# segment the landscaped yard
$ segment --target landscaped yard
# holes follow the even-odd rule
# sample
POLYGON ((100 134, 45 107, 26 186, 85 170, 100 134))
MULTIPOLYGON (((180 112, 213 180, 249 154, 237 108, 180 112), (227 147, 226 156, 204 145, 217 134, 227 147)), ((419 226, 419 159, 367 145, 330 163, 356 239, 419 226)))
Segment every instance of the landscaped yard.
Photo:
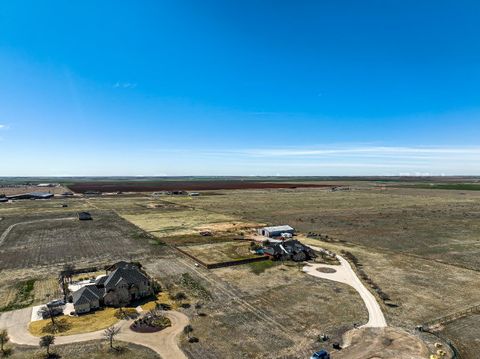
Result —
MULTIPOLYGON (((116 308, 105 308, 91 313, 85 314, 77 317, 65 316, 57 317, 55 320, 64 322, 68 328, 66 330, 59 333, 55 333, 56 336, 63 336, 75 334, 86 333, 100 330, 112 326, 120 320, 114 316, 115 314, 116 308)), ((29 330, 33 335, 38 336, 45 335, 44 328, 52 321, 49 319, 32 322, 29 324, 29 330)))
POLYGON ((149 311, 155 309, 157 303, 170 305, 173 310, 174 308, 174 310, 178 308, 178 305, 176 301, 172 300, 167 292, 159 292, 161 293, 157 294, 157 299, 153 300, 141 305, 141 308, 145 311, 149 311))

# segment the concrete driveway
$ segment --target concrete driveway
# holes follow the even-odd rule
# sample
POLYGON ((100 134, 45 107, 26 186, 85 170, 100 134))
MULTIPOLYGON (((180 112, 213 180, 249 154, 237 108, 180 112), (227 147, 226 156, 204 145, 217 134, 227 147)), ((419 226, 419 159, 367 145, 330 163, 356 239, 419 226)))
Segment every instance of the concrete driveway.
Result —
MULTIPOLYGON (((120 328, 120 333, 117 338, 122 341, 129 342, 145 346, 155 351, 163 358, 182 359, 186 359, 185 355, 178 346, 178 336, 189 322, 188 317, 182 313, 174 311, 166 311, 164 315, 171 320, 172 326, 155 333, 137 333, 130 330, 130 324, 134 321, 130 320, 125 320, 119 321, 115 326, 120 328)), ((0 329, 7 329, 11 342, 22 345, 39 346, 39 338, 32 335, 28 330, 28 325, 30 321, 32 313, 32 307, 3 313, 0 316, 0 329)), ((59 345, 94 340, 103 340, 104 329, 94 332, 65 336, 57 336, 54 344, 59 345)))
MULTIPOLYGON (((337 255, 338 260, 340 261, 340 265, 310 264, 303 267, 303 271, 308 274, 316 277, 344 283, 351 286, 359 293, 364 302, 369 314, 369 321, 361 327, 382 328, 387 326, 387 324, 381 308, 373 294, 365 287, 351 267, 348 261, 341 256, 337 255), (318 268, 329 268, 336 271, 331 273, 326 273, 318 271, 318 268)), ((319 250, 319 248, 311 247, 315 250, 319 250)))

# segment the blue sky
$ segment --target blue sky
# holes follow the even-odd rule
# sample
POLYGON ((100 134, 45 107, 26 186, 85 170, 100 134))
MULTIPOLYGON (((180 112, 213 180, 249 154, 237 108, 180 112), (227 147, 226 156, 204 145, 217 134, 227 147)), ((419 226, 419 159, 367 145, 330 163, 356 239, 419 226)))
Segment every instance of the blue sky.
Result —
POLYGON ((0 176, 35 175, 385 175, 412 174, 480 174, 480 3, 476 1, 325 1, 44 1, 18 1, 0 2, 0 176))

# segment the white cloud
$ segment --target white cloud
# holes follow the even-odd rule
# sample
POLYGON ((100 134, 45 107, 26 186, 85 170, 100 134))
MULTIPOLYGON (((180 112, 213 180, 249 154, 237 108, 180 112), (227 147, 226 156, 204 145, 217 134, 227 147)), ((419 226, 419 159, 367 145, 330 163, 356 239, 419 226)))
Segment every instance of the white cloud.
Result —
POLYGON ((137 83, 123 82, 117 82, 112 86, 115 88, 123 88, 125 89, 129 88, 133 88, 132 89, 137 87, 137 83))
MULTIPOLYGON (((419 155, 429 155, 431 159, 432 156, 447 155, 480 155, 480 147, 397 147, 374 146, 370 147, 350 147, 318 148, 311 149, 299 148, 283 148, 261 149, 254 149, 243 151, 247 155, 262 157, 305 157, 358 155, 367 156, 377 156, 381 157, 388 156, 396 156, 401 155, 407 157, 419 155)), ((429 159, 429 157, 417 157, 418 158, 429 159)))

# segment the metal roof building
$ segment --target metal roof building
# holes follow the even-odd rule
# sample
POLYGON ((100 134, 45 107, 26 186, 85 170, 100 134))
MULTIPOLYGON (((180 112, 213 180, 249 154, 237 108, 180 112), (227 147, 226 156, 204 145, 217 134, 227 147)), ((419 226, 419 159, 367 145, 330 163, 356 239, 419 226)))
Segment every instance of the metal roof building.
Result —
POLYGON ((264 236, 269 237, 278 237, 282 235, 282 233, 288 233, 292 234, 296 231, 295 230, 294 228, 288 225, 283 225, 279 226, 274 226, 259 228, 258 233, 264 236))
POLYGON ((30 192, 32 193, 21 194, 17 195, 7 196, 8 198, 13 200, 24 199, 48 199, 53 197, 54 196, 52 193, 46 192, 30 192))

